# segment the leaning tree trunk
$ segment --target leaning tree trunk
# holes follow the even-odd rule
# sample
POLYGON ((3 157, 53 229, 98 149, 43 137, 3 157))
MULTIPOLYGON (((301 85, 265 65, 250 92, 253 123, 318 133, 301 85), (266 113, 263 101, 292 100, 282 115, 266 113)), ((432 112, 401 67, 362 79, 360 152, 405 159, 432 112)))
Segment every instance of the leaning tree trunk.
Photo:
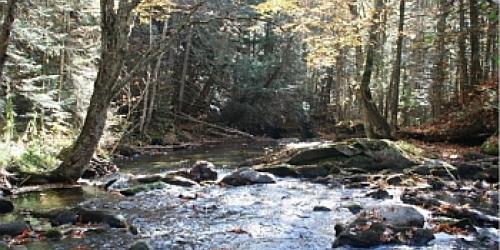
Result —
MULTIPOLYGON (((9 41, 10 36, 13 24, 15 19, 15 15, 17 0, 8 0, 6 7, 6 11, 1 28, 0 33, 0 81, 1 81, 3 70, 7 57, 7 52, 9 41)), ((4 96, 2 87, 0 89, 0 96, 4 96)))
MULTIPOLYGON (((104 131, 107 117, 107 113, 111 100, 117 91, 121 89, 117 84, 124 60, 128 43, 129 25, 129 21, 132 10, 138 5, 139 0, 121 0, 116 11, 114 0, 100 0, 101 14, 101 52, 99 69, 97 77, 94 83, 94 89, 83 127, 77 139, 67 154, 63 156, 63 161, 60 166, 45 177, 45 181, 62 182, 75 182, 81 175, 87 166, 97 146, 104 131)), ((32 181, 27 180, 29 184, 40 181, 41 176, 34 176, 32 181)))
POLYGON ((370 85, 371 76, 374 62, 375 53, 375 49, 377 45, 377 34, 379 23, 379 17, 384 5, 383 0, 375 0, 374 4, 375 8, 369 33, 369 38, 366 55, 365 66, 361 81, 361 85, 359 91, 363 110, 366 136, 370 138, 391 138, 391 129, 387 122, 380 113, 372 99, 369 85, 370 85))

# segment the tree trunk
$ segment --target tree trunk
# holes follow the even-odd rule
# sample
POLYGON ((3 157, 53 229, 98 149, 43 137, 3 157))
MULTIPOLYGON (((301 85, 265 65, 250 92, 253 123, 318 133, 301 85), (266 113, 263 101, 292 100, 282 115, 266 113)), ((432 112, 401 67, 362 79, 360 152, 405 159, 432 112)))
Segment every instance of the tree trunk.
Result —
MULTIPOLYGON (((147 117, 149 104, 150 94, 152 92, 150 87, 152 83, 153 79, 152 78, 152 69, 151 64, 148 64, 146 74, 147 74, 146 78, 146 82, 144 90, 144 96, 142 100, 143 107, 142 110, 142 114, 140 118, 139 131, 141 135, 146 135, 145 129, 145 125, 147 117)), ((149 21, 149 48, 153 47, 153 18, 154 17, 150 16, 149 21)))
MULTIPOLYGON (((15 18, 15 14, 16 10, 17 0, 8 0, 6 7, 6 11, 1 28, 0 33, 0 82, 4 82, 1 79, 3 75, 3 70, 7 57, 7 51, 9 43, 9 39, 15 18)), ((3 97, 3 88, 0 88, 0 92, 3 97)))
POLYGON ((470 80, 471 89, 478 84, 481 78, 480 51, 480 38, 479 15, 479 6, 477 0, 470 0, 470 34, 471 57, 470 80))
POLYGON ((405 0, 400 0, 400 11, 397 41, 396 58, 395 62, 393 66, 393 71, 391 75, 392 89, 392 95, 390 96, 391 100, 390 105, 390 122, 392 126, 397 126, 397 120, 399 99, 399 95, 400 75, 401 69, 402 49, 404 34, 403 36, 404 26, 405 4, 405 0))
POLYGON ((344 118, 342 114, 341 97, 341 90, 345 87, 344 80, 344 69, 345 49, 340 49, 340 50, 336 60, 336 79, 334 91, 335 97, 335 102, 336 121, 339 122, 343 120, 344 118))
MULTIPOLYGON (((94 83, 94 91, 92 95, 84 124, 80 134, 67 155, 63 155, 63 161, 60 166, 47 176, 46 180, 53 181, 75 182, 81 175, 87 166, 94 152, 97 147, 105 128, 107 113, 111 100, 117 90, 115 86, 121 71, 126 53, 128 42, 129 20, 131 12, 139 2, 139 0, 128 1, 120 0, 118 8, 115 13, 114 0, 100 0, 101 14, 101 52, 99 69, 97 77, 94 83)), ((36 181, 36 175, 34 179, 36 181)))
POLYGON ((191 25, 188 31, 185 54, 184 56, 184 60, 182 69, 181 80, 179 90, 179 96, 177 109, 177 113, 181 113, 182 111, 184 100, 184 93, 187 75, 187 71, 189 59, 189 56, 191 48, 191 43, 193 30, 193 26, 191 25))
MULTIPOLYGON (((156 95, 158 87, 158 83, 159 73, 161 65, 162 60, 165 54, 166 53, 161 53, 158 57, 155 67, 153 75, 151 90, 151 92, 149 100, 148 109, 144 126, 144 130, 147 131, 148 128, 151 121, 155 103, 156 95)), ((160 41, 161 41, 165 40, 169 26, 167 22, 169 21, 165 20, 164 23, 160 41)), ((172 48, 168 48, 169 52, 172 48)))
POLYGON ((443 89, 444 83, 446 76, 445 74, 446 62, 445 38, 446 20, 448 12, 447 7, 447 0, 440 0, 439 5, 439 14, 437 25, 436 52, 436 56, 434 64, 433 73, 433 79, 431 88, 432 92, 430 96, 430 100, 431 104, 433 118, 437 118, 441 116, 442 112, 441 108, 443 97, 443 89))
POLYGON ((459 43, 459 67, 460 65, 459 74, 459 93, 460 103, 464 103, 464 94, 465 90, 469 84, 468 68, 468 64, 466 56, 466 34, 465 19, 465 15, 464 0, 459 0, 459 17, 460 31, 458 43, 459 43))
POLYGON ((369 40, 367 46, 366 58, 365 63, 365 68, 362 76, 360 89, 359 90, 364 117, 366 135, 370 138, 391 138, 391 131, 389 125, 380 113, 372 99, 370 88, 369 88, 374 61, 375 53, 375 49, 377 46, 377 33, 379 26, 379 16, 384 6, 383 0, 374 0, 374 10, 372 18, 372 23, 369 32, 369 40))

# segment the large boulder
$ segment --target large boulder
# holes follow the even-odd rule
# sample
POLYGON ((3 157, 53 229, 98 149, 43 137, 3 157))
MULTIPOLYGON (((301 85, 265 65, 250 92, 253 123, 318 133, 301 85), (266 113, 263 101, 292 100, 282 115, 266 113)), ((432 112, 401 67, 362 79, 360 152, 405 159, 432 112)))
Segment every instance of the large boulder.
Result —
POLYGON ((213 181, 217 180, 217 172, 215 171, 215 167, 213 163, 206 161, 197 161, 192 167, 189 171, 190 178, 195 181, 199 182, 206 181, 213 181))
MULTIPOLYGON (((329 143, 325 142, 309 143, 300 143, 288 145, 286 149, 275 154, 267 157, 267 162, 264 158, 253 160, 254 165, 267 165, 268 170, 270 165, 280 165, 280 168, 269 169, 269 172, 274 171, 278 171, 291 176, 295 174, 291 171, 283 171, 283 164, 288 164, 294 166, 319 165, 323 167, 328 166, 327 169, 331 170, 332 166, 343 169, 352 168, 362 169, 369 172, 373 172, 380 171, 385 169, 399 171, 418 164, 417 157, 413 157, 411 152, 403 150, 396 142, 385 140, 357 138, 342 142, 329 143)), ((292 168, 296 171, 298 168, 292 168)))
POLYGON ((247 167, 243 167, 229 174, 222 179, 221 183, 234 186, 238 186, 256 184, 263 184, 274 183, 276 182, 274 176, 268 173, 259 172, 247 167))
POLYGON ((348 245, 354 247, 371 247, 386 244, 394 244, 423 245, 435 238, 431 230, 422 228, 425 222, 424 216, 413 207, 404 205, 379 205, 366 208, 359 213, 353 221, 346 227, 335 227, 343 230, 335 233, 337 236, 332 247, 338 247, 348 245))

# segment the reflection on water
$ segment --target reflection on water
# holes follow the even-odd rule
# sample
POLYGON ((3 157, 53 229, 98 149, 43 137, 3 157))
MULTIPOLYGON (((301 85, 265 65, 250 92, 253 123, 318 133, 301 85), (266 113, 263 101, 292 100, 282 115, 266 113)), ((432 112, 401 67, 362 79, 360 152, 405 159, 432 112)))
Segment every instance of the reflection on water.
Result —
POLYGON ((167 170, 171 170, 180 167, 187 167, 189 165, 183 165, 183 161, 189 163, 199 160, 204 160, 212 162, 216 165, 217 168, 234 168, 239 163, 249 159, 263 155, 268 147, 272 147, 273 143, 241 143, 237 144, 206 145, 189 149, 171 152, 167 152, 163 155, 141 156, 129 161, 118 161, 116 162, 122 171, 136 174, 155 173, 161 172, 167 170))

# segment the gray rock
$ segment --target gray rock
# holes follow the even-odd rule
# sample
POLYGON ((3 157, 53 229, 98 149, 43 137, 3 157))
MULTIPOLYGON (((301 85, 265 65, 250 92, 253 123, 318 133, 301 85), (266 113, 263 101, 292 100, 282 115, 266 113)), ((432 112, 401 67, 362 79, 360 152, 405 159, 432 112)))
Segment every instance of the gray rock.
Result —
POLYGON ((25 231, 27 231, 31 230, 30 226, 25 222, 12 222, 10 223, 0 224, 0 236, 4 235, 8 235, 13 237, 17 236, 21 234, 25 231))
POLYGON ((190 178, 195 181, 197 182, 206 181, 213 181, 217 180, 217 172, 215 171, 215 167, 213 163, 206 161, 197 161, 192 167, 189 171, 190 178))
POLYGON ((151 250, 152 248, 147 242, 143 240, 138 240, 140 241, 137 241, 130 246, 128 250, 151 250))
POLYGON ((354 203, 350 202, 352 203, 348 203, 342 206, 343 208, 347 208, 351 213, 356 214, 357 214, 362 211, 363 207, 359 204, 358 203, 354 203))
POLYGON ((370 197, 376 199, 383 199, 392 198, 392 197, 386 190, 380 189, 375 190, 377 191, 372 191, 366 194, 366 197, 370 197))
POLYGON ((380 205, 378 206, 374 206, 368 207, 361 211, 356 220, 362 219, 368 216, 375 215, 375 219, 379 219, 385 223, 397 227, 415 227, 422 228, 425 222, 425 218, 418 210, 411 206, 405 205, 380 205))
POLYGON ((264 166, 254 167, 254 170, 261 172, 267 172, 279 177, 298 177, 298 173, 297 172, 294 168, 294 166, 286 164, 282 164, 284 165, 274 165, 264 166))
POLYGON ((250 168, 241 168, 224 177, 220 182, 229 185, 236 186, 256 184, 261 184, 276 183, 275 179, 273 175, 256 171, 250 168))
POLYGON ((339 230, 340 234, 336 231, 337 236, 332 247, 338 247, 348 245, 354 247, 373 247, 378 245, 399 243, 397 244, 421 245, 426 244, 435 238, 431 230, 422 228, 424 224, 424 217, 413 207, 401 205, 381 205, 367 208, 358 214, 354 220, 345 229, 339 230), (413 233, 406 233, 411 230, 413 233))
POLYGON ((194 186, 198 186, 198 183, 190 179, 174 175, 167 175, 161 180, 164 182, 173 185, 188 187, 194 186))
POLYGON ((331 211, 331 209, 327 207, 323 206, 314 206, 313 209, 313 211, 318 212, 327 212, 331 211))
POLYGON ((325 166, 321 165, 307 165, 309 166, 304 166, 296 167, 296 173, 297 171, 299 177, 306 178, 311 178, 324 177, 328 175, 329 171, 325 166))
POLYGON ((403 180, 402 177, 404 176, 401 174, 396 174, 394 175, 388 176, 386 180, 386 182, 387 184, 395 186, 400 185, 403 180))
POLYGON ((121 194, 125 196, 132 196, 137 194, 141 192, 145 192, 158 189, 162 189, 166 188, 167 185, 162 182, 153 182, 155 183, 151 183, 141 184, 135 185, 129 188, 124 189, 120 191, 121 194))

